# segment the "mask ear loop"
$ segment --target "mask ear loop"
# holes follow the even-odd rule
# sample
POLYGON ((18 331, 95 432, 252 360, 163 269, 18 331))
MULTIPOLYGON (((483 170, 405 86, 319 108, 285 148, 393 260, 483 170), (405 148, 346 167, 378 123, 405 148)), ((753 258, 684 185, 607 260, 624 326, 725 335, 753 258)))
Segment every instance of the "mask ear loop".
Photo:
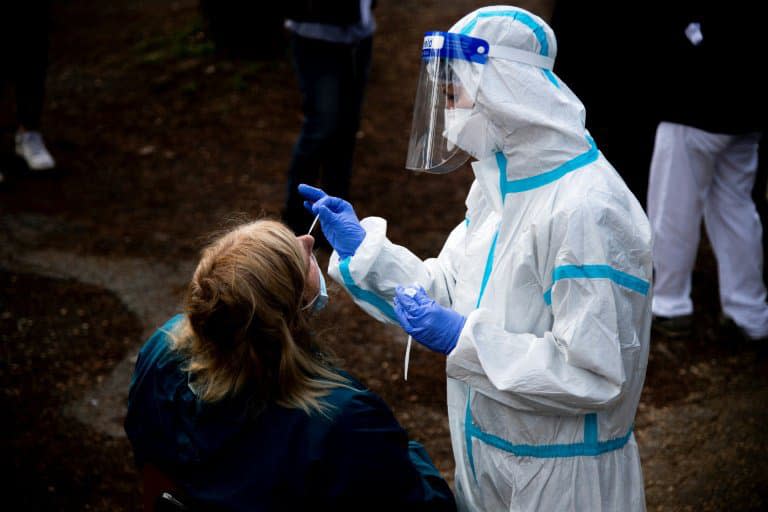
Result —
POLYGON ((310 309, 315 303, 318 299, 320 295, 319 292, 312 300, 305 305, 301 307, 301 310, 304 311, 310 309))

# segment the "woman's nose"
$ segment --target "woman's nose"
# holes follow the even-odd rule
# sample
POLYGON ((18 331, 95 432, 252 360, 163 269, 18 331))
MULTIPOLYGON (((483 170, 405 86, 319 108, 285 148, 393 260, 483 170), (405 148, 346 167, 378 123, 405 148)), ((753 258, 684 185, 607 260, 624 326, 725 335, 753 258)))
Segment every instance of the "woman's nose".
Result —
POLYGON ((314 239, 311 235, 307 234, 306 235, 302 235, 298 237, 298 238, 302 244, 303 245, 310 251, 311 251, 314 245, 314 239))

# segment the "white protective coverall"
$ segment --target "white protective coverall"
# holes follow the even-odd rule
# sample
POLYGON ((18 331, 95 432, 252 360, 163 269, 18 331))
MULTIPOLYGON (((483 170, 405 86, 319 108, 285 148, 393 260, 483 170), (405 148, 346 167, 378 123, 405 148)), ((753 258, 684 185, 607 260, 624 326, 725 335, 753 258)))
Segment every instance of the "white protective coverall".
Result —
MULTIPOLYGON (((466 200, 466 218, 453 229, 438 257, 424 260, 386 238, 386 220, 374 216, 361 220, 367 234, 354 255, 340 261, 337 252, 331 256, 329 274, 346 288, 359 306, 380 321, 396 323, 392 302, 396 286, 420 283, 435 300, 467 317, 457 345, 447 358, 447 394, 450 430, 456 465, 455 483, 460 510, 631 511, 645 510, 643 476, 632 426, 646 371, 651 317, 651 240, 649 224, 642 208, 587 133, 582 102, 550 71, 517 62, 490 58, 480 76, 475 109, 488 120, 499 151, 472 164, 475 178, 466 200)), ((479 9, 463 18, 450 30, 554 58, 557 46, 553 32, 540 18, 517 8, 500 6, 479 9)))

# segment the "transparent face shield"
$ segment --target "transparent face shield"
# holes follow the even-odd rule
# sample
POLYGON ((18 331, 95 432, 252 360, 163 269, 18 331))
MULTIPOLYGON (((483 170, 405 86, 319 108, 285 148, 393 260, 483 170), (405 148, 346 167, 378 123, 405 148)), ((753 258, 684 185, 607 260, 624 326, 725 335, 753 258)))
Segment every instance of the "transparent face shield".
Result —
POLYGON ((465 163, 471 157, 454 143, 455 137, 446 137, 469 116, 473 108, 482 65, 487 61, 489 45, 484 40, 458 34, 442 32, 428 32, 425 36, 422 52, 421 70, 418 83, 406 164, 406 169, 440 174, 451 172, 465 163))

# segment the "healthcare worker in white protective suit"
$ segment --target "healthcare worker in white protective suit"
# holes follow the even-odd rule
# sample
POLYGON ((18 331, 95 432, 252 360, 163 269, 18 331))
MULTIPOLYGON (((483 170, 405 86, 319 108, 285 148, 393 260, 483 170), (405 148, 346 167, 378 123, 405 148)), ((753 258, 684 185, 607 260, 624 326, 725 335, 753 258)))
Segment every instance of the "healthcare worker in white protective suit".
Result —
POLYGON ((301 184, 307 207, 320 217, 322 229, 334 248, 329 271, 363 309, 381 321, 401 324, 413 338, 430 348, 447 354, 447 394, 450 429, 455 459, 457 500, 463 510, 630 511, 645 510, 643 479, 633 423, 646 371, 650 326, 651 239, 649 225, 643 210, 586 131, 583 104, 552 71, 556 48, 554 33, 541 19, 517 7, 498 6, 479 9, 460 20, 449 32, 427 32, 422 53, 422 76, 419 82, 407 168, 436 172, 451 171, 472 155, 475 178, 466 201, 466 215, 450 234, 438 257, 424 261, 386 238, 386 220, 372 216, 359 222, 350 203, 301 184))

